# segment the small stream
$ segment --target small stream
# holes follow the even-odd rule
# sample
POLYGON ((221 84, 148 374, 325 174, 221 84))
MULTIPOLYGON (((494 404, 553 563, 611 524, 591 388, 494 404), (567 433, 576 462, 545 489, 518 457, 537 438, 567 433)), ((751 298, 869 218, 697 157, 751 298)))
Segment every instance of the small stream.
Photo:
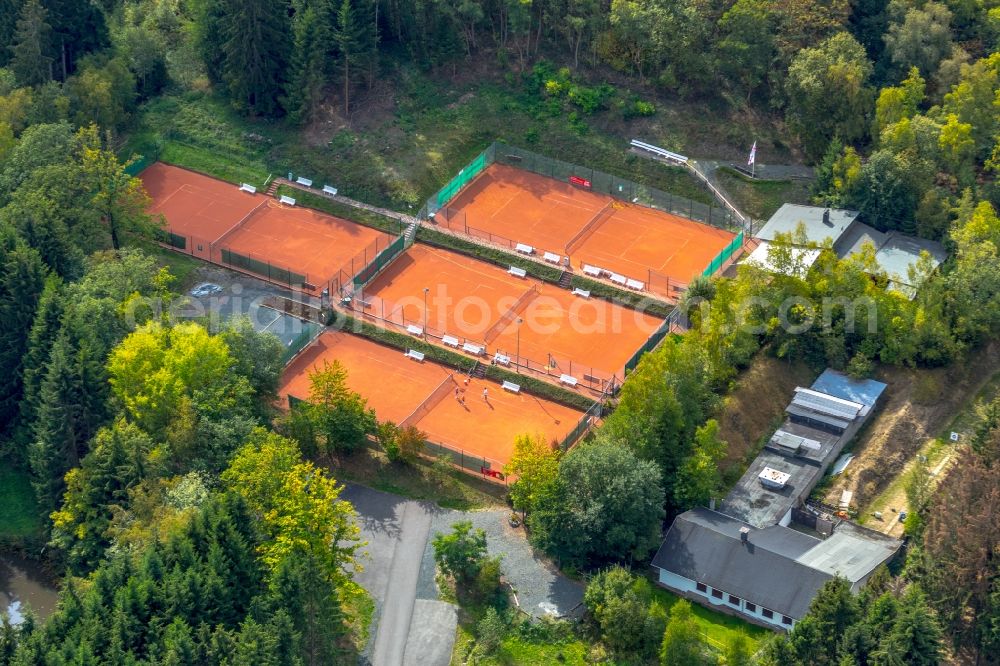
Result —
POLYGON ((17 625, 23 620, 23 611, 29 606, 39 619, 45 619, 55 610, 58 597, 58 591, 44 571, 35 563, 10 555, 0 555, 0 612, 7 615, 12 624, 17 625))

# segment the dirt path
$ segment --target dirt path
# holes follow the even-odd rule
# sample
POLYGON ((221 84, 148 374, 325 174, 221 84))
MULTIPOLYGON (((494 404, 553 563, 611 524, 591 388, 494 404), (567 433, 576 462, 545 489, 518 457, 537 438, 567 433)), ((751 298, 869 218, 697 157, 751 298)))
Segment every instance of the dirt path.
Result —
POLYGON ((940 478, 951 463, 955 447, 948 442, 934 441, 944 435, 959 415, 971 409, 975 398, 1000 369, 1000 343, 992 343, 973 353, 969 362, 938 369, 889 368, 878 378, 889 385, 884 403, 872 422, 858 437, 851 449, 855 456, 844 473, 835 478, 825 492, 823 501, 836 507, 844 490, 853 492, 852 506, 860 507, 869 527, 898 535, 902 528, 893 510, 906 509, 904 474, 914 467, 918 455, 926 455, 932 472, 938 470, 936 478, 940 478), (881 511, 884 519, 880 522, 869 515, 875 511, 881 511))

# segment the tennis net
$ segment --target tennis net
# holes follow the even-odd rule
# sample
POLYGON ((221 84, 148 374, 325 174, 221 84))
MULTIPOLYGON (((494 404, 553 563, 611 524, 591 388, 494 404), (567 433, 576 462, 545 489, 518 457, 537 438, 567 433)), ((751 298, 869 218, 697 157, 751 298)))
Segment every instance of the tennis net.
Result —
POLYGON ((540 291, 537 285, 533 285, 528 290, 524 292, 504 314, 488 329, 484 335, 484 339, 487 344, 492 343, 502 332, 517 316, 527 308, 530 303, 539 295, 540 291))
POLYGON ((429 396, 408 416, 398 425, 400 429, 415 425, 441 402, 448 394, 452 392, 457 385, 453 377, 450 373, 429 396))
POLYGON ((215 250, 226 240, 230 237, 237 231, 245 226, 252 216, 253 216, 263 207, 269 204, 269 199, 265 198, 261 203, 256 206, 235 224, 217 239, 210 243, 210 250, 215 250))
POLYGON ((605 206, 594 215, 591 219, 565 246, 565 254, 570 256, 583 245, 586 240, 607 220, 614 214, 614 201, 609 201, 605 206))

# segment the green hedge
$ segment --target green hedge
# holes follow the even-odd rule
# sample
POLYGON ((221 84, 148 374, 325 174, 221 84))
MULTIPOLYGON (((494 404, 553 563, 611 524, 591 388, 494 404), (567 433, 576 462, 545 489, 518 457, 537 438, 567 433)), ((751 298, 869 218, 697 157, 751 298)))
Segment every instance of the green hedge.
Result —
MULTIPOLYGON (((377 342, 403 350, 413 349, 423 353, 427 359, 468 373, 475 366, 476 360, 425 342, 412 336, 381 328, 361 319, 356 318, 339 311, 335 316, 344 322, 343 330, 350 331, 377 342)), ((586 395, 567 390, 530 376, 519 374, 494 366, 484 364, 487 378, 498 382, 509 381, 520 385, 525 392, 575 409, 588 410, 596 400, 586 395)))
POLYGON ((623 306, 641 311, 652 316, 665 319, 673 311, 674 307, 663 302, 651 298, 642 294, 619 289, 601 282, 577 275, 573 275, 571 282, 572 287, 589 291, 592 296, 604 299, 623 306))
POLYGON ((416 237, 418 241, 433 246, 454 251, 504 268, 514 266, 524 269, 528 275, 550 283, 558 283, 562 272, 559 268, 542 265, 524 258, 493 248, 487 247, 426 227, 421 227, 418 231, 416 237))
POLYGON ((401 234, 405 229, 405 224, 399 220, 375 212, 346 205, 323 196, 285 185, 280 185, 277 191, 278 196, 284 195, 295 198, 298 204, 310 208, 338 217, 349 220, 395 235, 401 234))

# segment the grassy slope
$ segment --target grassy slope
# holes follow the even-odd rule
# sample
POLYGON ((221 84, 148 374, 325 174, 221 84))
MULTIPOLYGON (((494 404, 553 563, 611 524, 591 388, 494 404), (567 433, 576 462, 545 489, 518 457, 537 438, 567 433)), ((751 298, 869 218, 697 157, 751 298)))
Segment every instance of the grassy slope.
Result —
POLYGON ((456 83, 404 69, 393 78, 392 102, 358 111, 350 126, 341 120, 302 132, 280 122, 250 121, 237 115, 224 102, 205 93, 186 93, 162 97, 146 105, 124 152, 148 153, 158 149, 162 160, 202 171, 232 182, 249 182, 262 187, 269 175, 285 174, 289 170, 321 182, 336 184, 346 196, 414 213, 425 199, 441 187, 494 139, 500 138, 547 155, 564 158, 710 204, 707 192, 681 169, 671 169, 628 153, 625 149, 636 124, 621 120, 619 112, 610 110, 585 119, 589 127, 581 133, 568 123, 565 112, 554 112, 521 84, 491 77, 456 83))
POLYGON ((444 475, 435 470, 429 461, 422 459, 411 465, 392 463, 380 452, 366 449, 341 461, 331 474, 340 481, 352 481, 362 483, 377 490, 392 493, 413 499, 433 501, 443 508, 459 510, 470 510, 501 507, 505 487, 486 480, 481 480, 451 468, 444 475))
POLYGON ((753 218, 759 220, 767 220, 784 203, 810 204, 809 184, 802 181, 753 181, 733 170, 726 168, 719 168, 717 177, 725 192, 731 196, 735 205, 753 218))
POLYGON ((27 473, 4 465, 0 470, 0 537, 30 537, 38 535, 42 529, 42 524, 35 498, 27 473))
POLYGON ((916 459, 920 454, 926 458, 926 468, 932 472, 941 468, 932 481, 936 486, 946 475, 941 473, 947 464, 946 459, 955 455, 960 449, 950 441, 950 432, 957 432, 964 438, 972 434, 981 421, 978 409, 995 399, 1000 393, 1000 371, 991 377, 975 394, 966 400, 950 422, 934 437, 926 441, 914 454, 901 473, 896 476, 888 486, 865 507, 859 513, 858 522, 877 529, 882 527, 872 515, 874 511, 881 511, 884 521, 892 518, 892 509, 898 509, 906 504, 905 490, 911 472, 916 465, 916 459))

